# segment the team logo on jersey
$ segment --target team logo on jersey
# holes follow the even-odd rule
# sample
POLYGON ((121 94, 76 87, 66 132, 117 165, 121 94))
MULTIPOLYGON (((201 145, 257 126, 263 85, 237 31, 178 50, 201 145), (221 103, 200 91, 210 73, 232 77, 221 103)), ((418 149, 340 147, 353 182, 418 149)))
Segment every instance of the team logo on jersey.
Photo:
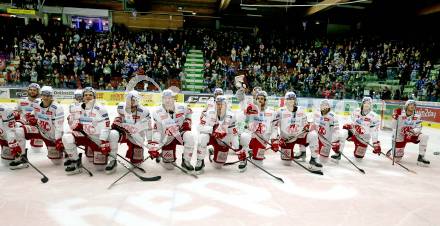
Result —
POLYGON ((365 134, 365 131, 363 127, 358 125, 355 125, 355 130, 357 134, 362 134, 360 135, 365 134))
POLYGON ((176 118, 178 118, 184 115, 184 113, 178 113, 177 115, 176 113, 176 118))
POLYGON ((22 102, 21 101, 20 106, 28 106, 30 104, 26 102, 22 102))
POLYGON ((366 122, 370 122, 372 120, 369 118, 364 118, 365 123, 366 122))
POLYGON ((298 131, 297 126, 296 124, 292 124, 287 128, 287 132, 290 134, 293 134, 297 132, 298 131))

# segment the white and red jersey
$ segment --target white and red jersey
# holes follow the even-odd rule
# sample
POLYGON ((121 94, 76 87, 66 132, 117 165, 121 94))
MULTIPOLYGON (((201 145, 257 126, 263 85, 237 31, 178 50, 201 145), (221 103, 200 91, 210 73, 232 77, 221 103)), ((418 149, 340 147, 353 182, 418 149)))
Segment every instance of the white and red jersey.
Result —
POLYGON ((307 135, 304 131, 308 126, 309 124, 307 115, 303 108, 298 105, 295 112, 291 112, 285 107, 279 109, 277 113, 278 115, 280 131, 280 137, 286 141, 286 142, 290 142, 294 141, 298 138, 303 138, 307 135))
POLYGON ((77 127, 78 123, 82 125, 82 131, 91 139, 96 143, 101 140, 107 141, 109 136, 110 128, 110 122, 108 112, 105 107, 94 100, 96 102, 90 107, 86 107, 86 104, 84 103, 80 105, 75 105, 75 107, 69 116, 69 120, 72 120, 72 124, 71 128, 74 129, 77 127))
POLYGON ((81 106, 82 102, 76 102, 75 100, 75 102, 69 105, 69 114, 67 118, 68 124, 71 129, 74 129, 78 122, 81 111, 81 106))
POLYGON ((41 134, 45 139, 50 140, 56 140, 61 138, 63 134, 64 118, 64 110, 62 106, 58 104, 54 101, 47 107, 43 107, 43 103, 38 104, 34 104, 34 114, 37 121, 37 125, 41 134))
POLYGON ((151 118, 149 110, 145 107, 138 105, 133 113, 131 109, 126 107, 126 102, 120 102, 117 107, 117 114, 118 112, 117 119, 116 117, 113 123, 118 124, 115 122, 120 121, 120 125, 116 125, 122 127, 128 134, 128 139, 132 138, 135 139, 132 143, 136 144, 139 142, 144 142, 146 137, 147 141, 152 141, 152 129, 151 118))
POLYGON ((365 141, 368 141, 371 136, 373 142, 379 141, 378 140, 378 134, 380 126, 380 121, 378 116, 375 112, 371 111, 367 114, 365 116, 361 114, 361 109, 359 108, 352 113, 351 118, 351 123, 353 127, 355 134, 365 141))
POLYGON ((397 120, 393 119, 393 126, 392 124, 393 131, 393 135, 396 134, 396 125, 398 122, 397 135, 396 141, 398 142, 402 142, 405 140, 405 136, 417 136, 421 133, 422 127, 422 122, 421 117, 419 114, 415 113, 411 116, 407 116, 405 110, 402 110, 402 114, 397 118, 397 120))
POLYGON ((36 105, 40 104, 41 100, 39 98, 33 99, 35 100, 30 100, 29 97, 25 97, 27 98, 20 99, 17 103, 15 110, 16 111, 19 113, 20 117, 19 119, 16 118, 17 121, 23 124, 27 124, 26 119, 26 114, 33 114, 34 109, 34 105, 36 105))
MULTIPOLYGON (((210 110, 202 112, 200 119, 199 130, 200 133, 209 134, 209 135, 216 131, 222 133, 226 133, 225 137, 221 138, 222 141, 229 145, 230 144, 233 150, 239 148, 238 136, 238 132, 236 126, 236 120, 235 115, 230 111, 228 109, 222 119, 218 117, 217 112, 215 108, 208 109, 210 110)), ((224 146, 224 144, 220 144, 218 145, 224 146)))
POLYGON ((3 105, 0 105, 0 121, 1 119, 0 128, 0 139, 3 140, 7 141, 9 143, 14 141, 15 139, 15 135, 14 131, 15 125, 15 120, 12 109, 10 109, 3 105))
POLYGON ((320 111, 318 111, 313 114, 314 122, 314 126, 316 129, 320 140, 322 135, 327 141, 332 142, 339 140, 339 122, 337 117, 334 112, 330 111, 326 115, 322 115, 320 111))
POLYGON ((188 107, 183 105, 175 104, 175 108, 173 112, 168 112, 162 105, 153 111, 153 134, 152 141, 161 144, 166 145, 173 141, 175 138, 183 144, 183 139, 181 133, 187 131, 191 131, 192 114, 192 110, 188 107))
POLYGON ((256 104, 251 103, 247 106, 256 110, 256 112, 249 114, 249 112, 245 112, 247 126, 252 135, 252 138, 257 138, 262 144, 266 143, 260 139, 264 139, 265 141, 269 141, 277 137, 278 131, 278 120, 279 120, 277 112, 271 108, 267 106, 263 111, 256 104))

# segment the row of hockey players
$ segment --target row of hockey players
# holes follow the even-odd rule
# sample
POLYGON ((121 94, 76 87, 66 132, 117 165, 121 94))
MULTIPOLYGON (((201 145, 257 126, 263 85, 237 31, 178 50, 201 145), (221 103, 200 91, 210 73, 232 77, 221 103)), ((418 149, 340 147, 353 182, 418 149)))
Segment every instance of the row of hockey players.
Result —
MULTIPOLYGON (((204 161, 208 145, 213 145, 214 165, 219 168, 226 163, 229 150, 235 150, 240 161, 239 169, 243 171, 246 167, 246 151, 255 163, 262 164, 266 150, 271 149, 276 152, 280 151, 281 160, 286 165, 290 165, 293 160, 306 161, 306 146, 310 149, 311 157, 309 163, 312 170, 319 170, 323 166, 318 162, 327 162, 331 149, 336 153, 330 157, 339 162, 346 140, 355 144, 354 157, 360 161, 365 155, 370 140, 372 140, 373 153, 381 155, 382 151, 378 136, 380 121, 376 113, 372 112, 372 99, 368 97, 363 98, 360 108, 352 113, 350 122, 344 125, 340 131, 338 119, 332 110, 329 100, 325 99, 321 101, 319 110, 314 113, 312 117, 308 117, 304 109, 297 105, 298 101, 295 92, 286 92, 285 97, 285 106, 276 111, 267 106, 267 93, 257 86, 252 93, 253 99, 245 100, 244 92, 240 89, 237 95, 245 115, 245 128, 239 129, 236 118, 229 107, 221 89, 214 90, 215 103, 208 103, 206 108, 201 114, 197 155, 196 171, 201 171, 204 166, 204 161), (295 144, 299 144, 300 154, 294 155, 295 144), (316 160, 319 155, 320 161, 316 160)), ((406 102, 404 112, 397 110, 393 115, 394 120, 395 148, 395 161, 399 162, 403 157, 405 145, 409 142, 419 144, 419 155, 417 160, 418 164, 429 165, 429 161, 424 158, 428 139, 427 135, 421 133, 421 119, 415 110, 415 101, 411 100, 406 102)), ((388 151, 386 155, 390 156, 392 151, 388 151)))
MULTIPOLYGON (((0 139, 2 148, 2 159, 8 161, 11 168, 27 167, 25 145, 26 140, 31 140, 32 148, 41 147, 41 142, 45 143, 48 150, 48 157, 56 164, 61 164, 63 157, 67 157, 64 163, 66 172, 71 175, 80 171, 80 161, 77 148, 83 145, 87 158, 99 168, 111 173, 116 169, 116 159, 119 143, 126 143, 128 147, 127 156, 135 165, 144 161, 144 147, 151 157, 160 159, 163 166, 171 170, 176 159, 176 145, 183 145, 182 167, 190 171, 195 169, 190 163, 195 143, 191 123, 192 112, 190 108, 175 103, 174 94, 171 90, 165 90, 162 94, 162 106, 155 109, 151 117, 148 109, 140 104, 140 94, 136 91, 129 92, 125 102, 118 104, 117 109, 118 115, 111 125, 107 110, 96 101, 96 93, 91 87, 75 93, 76 102, 69 106, 68 123, 71 131, 63 134, 64 110, 53 99, 53 88, 45 86, 41 90, 37 84, 31 84, 28 89, 28 97, 20 102, 14 111, 8 110, 5 106, 0 107, 2 119, 0 139), (37 98, 41 92, 41 101, 37 98)), ((317 160, 318 154, 323 161, 328 158, 331 148, 335 153, 332 158, 339 160, 345 140, 354 142, 355 146, 354 156, 358 159, 363 159, 368 143, 372 138, 375 153, 380 155, 381 149, 378 134, 379 122, 377 115, 371 109, 371 98, 364 98, 361 108, 353 112, 351 123, 344 125, 344 131, 339 131, 338 121, 331 110, 329 100, 323 100, 319 110, 310 121, 302 108, 298 106, 295 93, 289 92, 285 94, 286 106, 276 111, 266 105, 267 93, 256 87, 253 92, 253 100, 245 101, 242 94, 237 96, 243 103, 246 120, 244 130, 238 131, 236 119, 221 89, 215 90, 215 101, 208 103, 208 107, 201 114, 195 171, 202 172, 208 144, 213 146, 214 163, 215 167, 221 167, 226 161, 229 150, 235 151, 240 161, 239 170, 246 169, 246 152, 250 152, 250 157, 258 163, 263 163, 265 150, 280 151, 282 161, 287 165, 294 159, 305 160, 305 151, 308 146, 311 152, 310 166, 318 171, 322 166, 317 160), (299 145, 301 153, 295 157, 293 151, 295 144, 299 145)), ((428 137, 421 133, 421 117, 415 113, 415 102, 407 101, 404 112, 395 112, 393 117, 398 125, 395 154, 396 162, 401 160, 406 142, 420 143, 418 163, 426 165, 430 162, 424 159, 428 137)))
POLYGON ((137 91, 131 91, 127 94, 126 101, 118 104, 117 109, 118 114, 111 125, 107 109, 96 100, 96 93, 93 88, 88 87, 81 91, 74 91, 75 102, 69 106, 69 113, 67 120, 70 128, 68 132, 64 133, 64 108, 54 101, 54 90, 48 86, 44 86, 40 89, 38 84, 33 83, 28 88, 28 97, 19 102, 16 109, 9 109, 5 106, 0 107, 2 120, 0 138, 2 149, 2 159, 13 169, 28 167, 26 155, 26 140, 31 140, 32 149, 40 142, 37 148, 41 148, 41 141, 46 145, 48 152, 48 157, 56 165, 61 164, 63 159, 66 173, 73 174, 80 172, 81 159, 79 159, 78 148, 83 149, 89 161, 93 163, 98 170, 104 170, 109 173, 114 172, 119 143, 126 143, 128 147, 126 155, 134 165, 144 162, 144 148, 146 148, 152 158, 160 158, 164 167, 170 169, 174 168, 173 163, 176 159, 176 145, 184 145, 182 166, 190 171, 194 169, 190 162, 194 146, 194 136, 191 131, 191 123, 192 111, 185 106, 176 104, 174 94, 170 89, 163 92, 162 105, 154 111, 154 117, 151 117, 148 109, 139 103, 141 97, 137 91))

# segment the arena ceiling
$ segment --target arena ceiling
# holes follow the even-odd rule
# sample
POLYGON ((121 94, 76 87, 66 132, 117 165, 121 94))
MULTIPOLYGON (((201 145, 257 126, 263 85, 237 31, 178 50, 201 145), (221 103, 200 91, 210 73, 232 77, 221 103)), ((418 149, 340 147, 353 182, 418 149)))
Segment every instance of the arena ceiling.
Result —
MULTIPOLYGON (((391 14, 398 12, 405 12, 405 14, 420 15, 425 15, 438 14, 440 11, 440 2, 437 0, 415 0, 411 1, 391 0, 73 0, 12 0, 13 4, 14 3, 34 1, 44 5, 55 6, 63 6, 105 9, 120 11, 125 10, 136 10, 140 12, 152 11, 169 12, 181 12, 185 15, 192 16, 222 17, 231 15, 236 16, 247 16, 270 17, 284 15, 297 17, 325 17, 330 15, 336 18, 349 18, 379 11, 391 14)), ((10 3, 10 0, 0 0, 0 2, 10 3)))

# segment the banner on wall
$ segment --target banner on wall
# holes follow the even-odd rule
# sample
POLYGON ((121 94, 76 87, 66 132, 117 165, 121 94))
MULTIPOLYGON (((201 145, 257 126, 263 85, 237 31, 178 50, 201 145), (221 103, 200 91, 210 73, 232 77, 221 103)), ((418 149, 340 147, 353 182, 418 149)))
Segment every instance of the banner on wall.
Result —
MULTIPOLYGON (((433 122, 440 123, 440 103, 436 102, 426 102, 416 101, 416 112, 421 115, 423 121, 433 122)), ((394 109, 399 108, 403 108, 405 103, 404 101, 386 101, 386 109, 384 113, 385 115, 390 116, 393 114, 394 109)))

